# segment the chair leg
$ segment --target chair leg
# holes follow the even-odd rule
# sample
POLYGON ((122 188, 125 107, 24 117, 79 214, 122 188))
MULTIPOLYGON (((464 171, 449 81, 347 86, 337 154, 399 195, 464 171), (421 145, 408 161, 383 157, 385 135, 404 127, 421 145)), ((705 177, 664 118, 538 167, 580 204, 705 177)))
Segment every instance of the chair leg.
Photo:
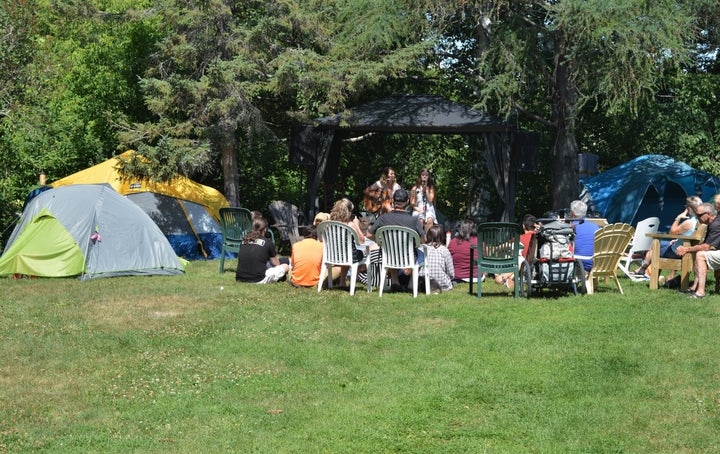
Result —
POLYGON ((220 257, 220 266, 219 273, 222 274, 224 273, 224 264, 225 254, 225 250, 223 247, 220 257))
POLYGON ((716 270, 714 271, 715 287, 715 291, 716 293, 720 293, 720 270, 716 270))
POLYGON ((586 279, 586 292, 588 295, 593 294, 595 285, 595 278, 592 276, 588 276, 586 279))
MULTIPOLYGON (((481 298, 481 280, 479 277, 477 280, 477 298, 481 298)), ((478 268, 478 276, 480 276, 480 271, 478 268)), ((472 283, 472 278, 471 281, 472 283)))
POLYGON ((413 298, 417 298, 418 291, 419 275, 418 277, 419 271, 415 268, 412 273, 413 291, 413 298))
POLYGON ((350 296, 354 295, 356 283, 357 278, 358 270, 357 264, 355 264, 351 266, 350 287, 350 296))
POLYGON ((514 271, 514 297, 516 300, 519 296, 519 288, 520 284, 519 277, 519 268, 514 271))
POLYGON ((382 297, 383 292, 385 284, 386 278, 387 269, 385 267, 381 267, 380 275, 379 292, 379 297, 382 297))
POLYGON ((618 278, 616 274, 615 274, 612 276, 620 293, 620 294, 624 294, 624 293, 618 278))
POLYGON ((329 273, 331 278, 332 277, 332 273, 328 270, 326 265, 322 264, 321 266, 319 282, 318 283, 318 293, 321 291, 324 279, 325 279, 327 274, 329 273))
POLYGON ((430 288, 430 277, 428 273, 426 272, 424 276, 425 284, 425 294, 428 295, 431 293, 430 288))

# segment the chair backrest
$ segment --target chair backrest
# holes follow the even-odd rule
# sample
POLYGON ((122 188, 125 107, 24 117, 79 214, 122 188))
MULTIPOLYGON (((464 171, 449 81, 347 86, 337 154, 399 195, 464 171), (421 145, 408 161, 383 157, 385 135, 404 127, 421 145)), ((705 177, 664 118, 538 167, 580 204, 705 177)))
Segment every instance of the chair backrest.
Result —
POLYGON ((359 242, 359 237, 353 228, 341 222, 335 221, 324 221, 318 225, 317 230, 318 234, 318 238, 323 244, 323 263, 330 263, 334 265, 352 265, 354 252, 359 242))
POLYGON ((232 246, 241 243, 246 233, 252 230, 252 214, 248 209, 236 207, 228 207, 219 209, 220 217, 220 225, 224 243, 232 246))
POLYGON ((418 232, 411 228, 400 226, 382 226, 377 229, 374 235, 376 241, 382 251, 382 261, 384 266, 391 268, 408 268, 413 266, 417 263, 416 260, 415 249, 421 246, 421 240, 418 232))
POLYGON ((518 266, 518 257, 520 253, 519 240, 522 230, 519 224, 503 222, 488 222, 482 223, 478 226, 478 263, 479 269, 489 271, 496 270, 511 269, 518 266))
POLYGON ((268 207, 275 221, 273 226, 277 228, 283 241, 288 241, 293 244, 301 239, 299 232, 298 226, 304 216, 295 205, 285 201, 272 201, 268 207))
POLYGON ((696 228, 692 236, 692 237, 702 241, 704 240, 707 232, 707 225, 702 223, 698 222, 696 226, 696 228))
POLYGON ((627 249, 629 243, 633 237, 635 230, 631 225, 622 223, 614 223, 601 228, 595 232, 594 237, 593 267, 591 271, 595 274, 609 273, 614 274, 620 260, 627 249))
POLYGON ((653 234, 657 233, 660 221, 658 217, 652 217, 640 221, 635 228, 635 233, 630 244, 630 249, 627 253, 631 255, 636 252, 651 250, 652 238, 648 237, 647 234, 653 234))

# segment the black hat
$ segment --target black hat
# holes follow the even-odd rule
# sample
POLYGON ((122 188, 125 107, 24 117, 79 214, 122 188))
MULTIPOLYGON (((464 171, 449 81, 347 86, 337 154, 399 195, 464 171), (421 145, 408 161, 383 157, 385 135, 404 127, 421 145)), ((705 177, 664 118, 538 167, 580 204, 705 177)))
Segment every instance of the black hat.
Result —
POLYGON ((409 199, 409 195, 407 191, 403 189, 399 189, 394 192, 393 197, 393 201, 396 202, 408 202, 409 199))

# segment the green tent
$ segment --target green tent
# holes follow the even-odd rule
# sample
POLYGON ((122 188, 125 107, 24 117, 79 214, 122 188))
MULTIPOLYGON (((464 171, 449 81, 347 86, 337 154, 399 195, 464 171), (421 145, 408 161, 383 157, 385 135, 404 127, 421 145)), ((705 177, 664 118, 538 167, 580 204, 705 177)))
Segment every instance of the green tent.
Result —
POLYGON ((82 252, 64 226, 44 207, 29 223, 17 241, 13 242, 0 259, 0 274, 18 274, 45 277, 64 277, 81 275, 85 270, 85 262, 82 252))

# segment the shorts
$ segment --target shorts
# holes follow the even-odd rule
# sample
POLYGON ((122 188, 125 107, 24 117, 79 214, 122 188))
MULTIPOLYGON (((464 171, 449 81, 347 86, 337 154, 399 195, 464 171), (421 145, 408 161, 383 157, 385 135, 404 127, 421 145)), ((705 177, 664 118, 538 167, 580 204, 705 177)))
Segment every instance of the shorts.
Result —
POLYGON ((267 269, 265 273, 265 278, 256 284, 264 284, 277 282, 281 279, 286 275, 286 271, 284 265, 280 263, 280 265, 272 267, 267 269))
POLYGON ((714 250, 710 251, 706 251, 705 255, 708 269, 712 270, 716 270, 720 269, 720 250, 714 250))

